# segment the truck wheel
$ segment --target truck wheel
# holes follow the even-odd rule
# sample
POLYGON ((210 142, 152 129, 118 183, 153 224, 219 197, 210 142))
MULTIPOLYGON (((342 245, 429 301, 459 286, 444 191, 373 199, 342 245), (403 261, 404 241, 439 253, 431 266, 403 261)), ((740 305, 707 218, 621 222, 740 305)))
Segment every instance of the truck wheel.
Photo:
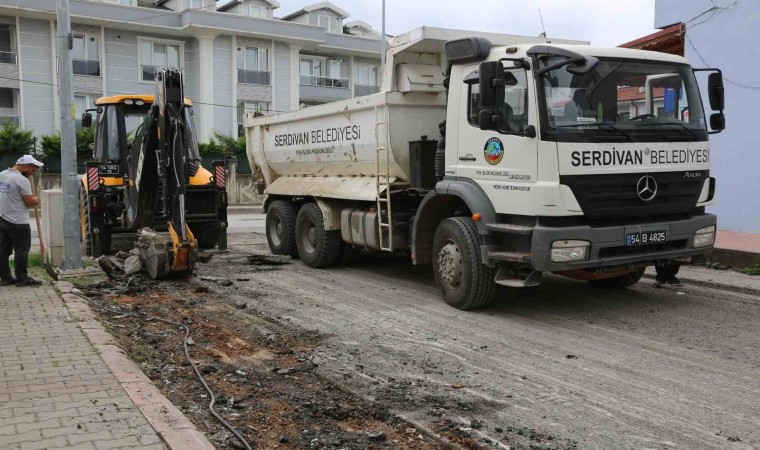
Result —
POLYGON ((288 255, 294 258, 298 256, 298 250, 296 244, 296 223, 297 209, 292 202, 281 200, 276 200, 270 204, 267 210, 265 223, 267 240, 269 247, 273 254, 278 255, 288 255))
POLYGON ((439 224, 434 237, 432 261, 435 280, 442 292, 444 300, 450 305, 461 310, 468 310, 486 306, 493 298, 496 286, 494 282, 495 270, 483 264, 480 247, 482 243, 482 239, 473 221, 467 217, 455 217, 446 219, 439 224))
POLYGON ((637 283, 642 277, 645 271, 643 268, 634 271, 622 276, 598 280, 591 280, 589 281, 592 286, 605 289, 620 289, 630 287, 637 283))
POLYGON ((335 265, 340 258, 342 242, 340 231, 325 231, 323 215, 319 207, 313 203, 307 203, 299 210, 296 221, 296 240, 299 256, 307 266, 314 268, 322 268, 335 265))
POLYGON ((216 222, 198 222, 189 226, 198 244, 199 248, 204 249, 208 249, 216 247, 218 243, 219 233, 216 222))

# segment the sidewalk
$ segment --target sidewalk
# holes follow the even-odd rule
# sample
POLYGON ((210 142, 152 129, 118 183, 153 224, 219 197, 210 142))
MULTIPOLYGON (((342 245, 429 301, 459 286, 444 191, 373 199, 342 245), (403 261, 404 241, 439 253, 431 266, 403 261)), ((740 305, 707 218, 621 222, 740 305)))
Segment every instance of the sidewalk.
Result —
MULTIPOLYGON (((48 283, 40 287, 32 288, 0 287, 0 449, 36 449, 71 448, 95 450, 108 449, 136 449, 153 450, 166 449, 165 441, 173 448, 198 447, 188 442, 187 434, 168 436, 144 411, 144 405, 133 398, 147 398, 155 392, 151 404, 168 402, 133 364, 117 354, 120 349, 108 344, 111 337, 92 318, 92 312, 83 304, 65 304, 48 283), (123 381, 125 373, 149 389, 132 389, 123 381), (100 336, 99 342, 91 342, 82 331, 89 331, 88 336, 100 336), (114 361, 122 366, 122 371, 114 370, 114 361), (173 445, 180 441, 185 444, 173 445)), ((186 429, 192 434, 199 433, 187 422, 186 429)), ((172 413, 173 405, 169 404, 161 412, 172 413)))
MULTIPOLYGON (((747 275, 731 270, 718 270, 697 266, 682 266, 677 276, 687 285, 695 285, 740 292, 756 295, 760 295, 760 276, 747 275)), ((653 279, 656 274, 654 267, 648 267, 646 273, 647 277, 653 279)))

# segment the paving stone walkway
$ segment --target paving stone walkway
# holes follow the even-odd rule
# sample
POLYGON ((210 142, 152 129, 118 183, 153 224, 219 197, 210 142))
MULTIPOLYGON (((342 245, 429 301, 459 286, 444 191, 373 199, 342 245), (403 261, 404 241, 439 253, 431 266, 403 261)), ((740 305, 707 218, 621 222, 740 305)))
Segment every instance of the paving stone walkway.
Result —
POLYGON ((85 336, 70 311, 50 285, 46 283, 43 287, 31 288, 0 287, 0 449, 46 449, 69 448, 94 450, 111 449, 130 449, 157 450, 166 448, 158 434, 148 422, 100 356, 99 351, 85 336))

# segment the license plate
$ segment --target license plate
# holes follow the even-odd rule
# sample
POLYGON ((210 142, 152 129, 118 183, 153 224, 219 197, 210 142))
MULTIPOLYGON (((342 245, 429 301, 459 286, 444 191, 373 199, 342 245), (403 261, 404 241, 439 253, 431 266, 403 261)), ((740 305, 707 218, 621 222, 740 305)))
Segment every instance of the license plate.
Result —
POLYGON ((118 176, 120 171, 119 164, 103 164, 99 166, 99 175, 104 176, 118 176))
POLYGON ((634 246, 653 245, 667 242, 667 231, 662 230, 660 231, 650 231, 630 233, 626 233, 626 246, 634 246))

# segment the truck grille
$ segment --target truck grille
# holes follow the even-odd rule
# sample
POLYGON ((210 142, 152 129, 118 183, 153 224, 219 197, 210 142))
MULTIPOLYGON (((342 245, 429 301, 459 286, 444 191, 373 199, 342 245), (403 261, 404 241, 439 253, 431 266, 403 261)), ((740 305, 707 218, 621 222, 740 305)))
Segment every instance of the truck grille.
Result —
POLYGON ((709 175, 708 171, 673 172, 560 176, 560 183, 569 186, 587 218, 594 219, 605 219, 623 217, 646 217, 677 214, 687 214, 694 211, 705 181, 709 175), (643 176, 652 176, 657 182, 657 195, 650 201, 642 201, 637 192, 637 184, 643 176))

